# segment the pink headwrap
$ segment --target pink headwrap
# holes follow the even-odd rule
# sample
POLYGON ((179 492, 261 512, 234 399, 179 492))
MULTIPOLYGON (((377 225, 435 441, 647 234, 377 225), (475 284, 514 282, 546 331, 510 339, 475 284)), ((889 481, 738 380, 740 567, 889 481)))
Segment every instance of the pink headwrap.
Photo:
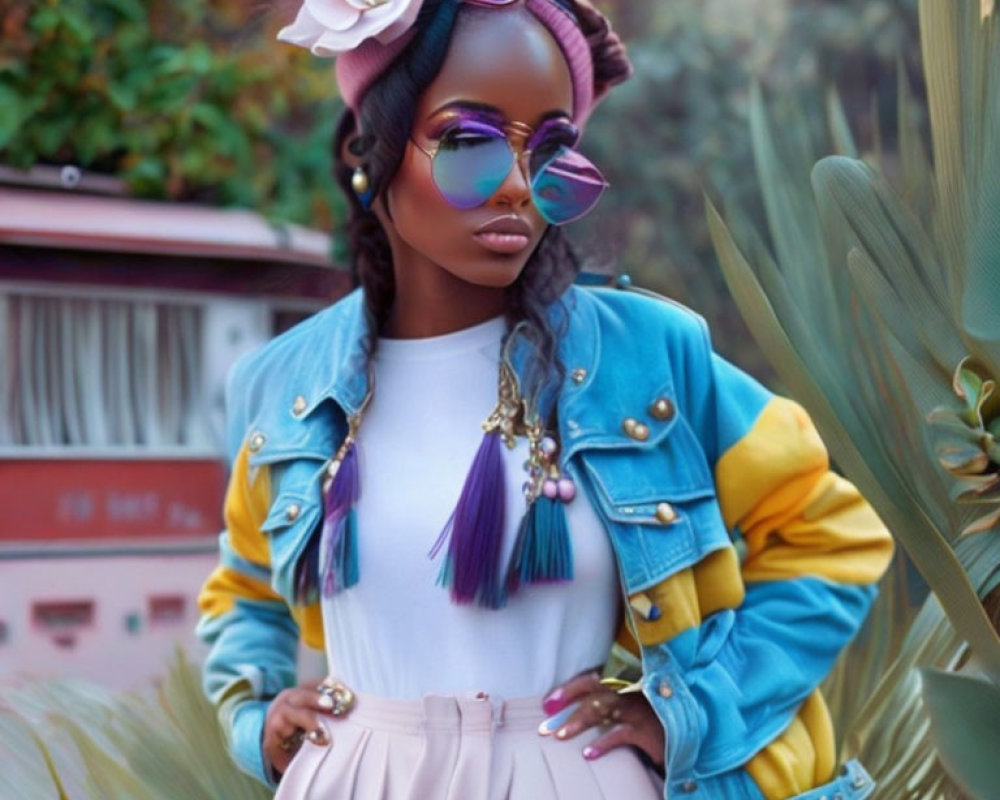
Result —
MULTIPOLYGON (((348 106, 356 112, 365 93, 375 81, 402 52, 415 35, 412 28, 424 0, 305 0, 294 23, 280 31, 278 39, 310 49, 316 55, 337 58, 336 72, 339 89, 348 106)), ((594 71, 590 45, 575 20, 553 0, 525 0, 524 6, 548 29, 559 45, 569 66, 574 91, 574 121, 582 127, 595 104, 594 71)), ((506 6, 495 7, 499 12, 506 6)))

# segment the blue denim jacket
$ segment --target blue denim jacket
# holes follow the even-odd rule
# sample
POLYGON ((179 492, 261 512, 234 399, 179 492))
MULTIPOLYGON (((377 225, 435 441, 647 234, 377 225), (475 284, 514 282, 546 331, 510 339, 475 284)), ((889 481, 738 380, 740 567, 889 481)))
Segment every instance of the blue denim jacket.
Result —
MULTIPOLYGON (((866 615, 893 548, 885 529, 854 487, 830 471, 827 454, 806 414, 795 404, 774 395, 714 353, 702 318, 676 304, 627 291, 573 287, 549 310, 555 324, 565 326, 559 352, 567 374, 557 396, 563 462, 603 519, 617 558, 626 610, 622 640, 642 660, 642 690, 665 727, 668 792, 684 799, 864 797, 872 791, 871 782, 856 763, 836 777, 832 726, 817 687, 866 615)), ((321 518, 321 473, 346 433, 345 417, 358 409, 368 390, 362 350, 363 305, 359 290, 240 361, 231 374, 227 393, 230 455, 233 465, 218 567, 202 589, 200 634, 212 647, 205 669, 206 692, 217 703, 237 764, 266 781, 260 743, 268 699, 295 682, 295 652, 300 636, 317 649, 323 646, 317 608, 297 608, 293 603, 295 565, 321 518)))

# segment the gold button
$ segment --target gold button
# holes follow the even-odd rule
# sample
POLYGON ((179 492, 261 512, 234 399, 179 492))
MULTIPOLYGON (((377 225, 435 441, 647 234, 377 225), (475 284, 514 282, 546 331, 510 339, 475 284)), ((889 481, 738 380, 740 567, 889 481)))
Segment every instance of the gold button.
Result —
POLYGON ((650 430, 648 426, 633 418, 628 418, 623 421, 623 430, 628 436, 638 441, 646 441, 650 435, 650 430))
POLYGON ((307 407, 307 399, 302 395, 298 395, 295 399, 292 408, 293 414, 298 416, 304 413, 307 407))
POLYGON ((670 524, 676 521, 678 517, 678 514, 671 504, 664 502, 658 505, 656 509, 655 516, 661 523, 670 524))
POLYGON ((674 414, 674 407, 672 402, 666 397, 661 397, 653 403, 649 410, 650 415, 655 419, 661 421, 665 421, 671 419, 674 414))
POLYGON ((286 518, 291 522, 293 522, 300 516, 301 510, 300 505, 293 503, 288 506, 285 511, 286 518))
POLYGON ((666 699, 670 699, 673 695, 673 691, 672 687, 668 681, 664 680, 660 684, 658 688, 658 694, 662 697, 666 699))
POLYGON ((256 453, 263 447, 266 441, 266 438, 264 434, 260 432, 256 432, 249 438, 249 447, 250 451, 256 453))
POLYGON ((572 380, 578 385, 583 383, 586 378, 588 374, 587 370, 583 368, 577 368, 572 371, 571 376, 572 380))

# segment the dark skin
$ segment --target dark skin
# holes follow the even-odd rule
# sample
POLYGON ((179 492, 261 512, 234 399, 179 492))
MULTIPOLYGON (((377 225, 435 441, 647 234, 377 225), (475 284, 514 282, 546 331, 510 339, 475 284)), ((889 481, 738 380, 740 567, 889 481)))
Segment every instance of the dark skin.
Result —
MULTIPOLYGON (((501 315, 506 311, 506 288, 517 279, 548 226, 533 204, 527 176, 517 164, 495 194, 482 206, 462 211, 445 201, 433 183, 430 158, 411 142, 385 195, 375 199, 373 209, 386 232, 392 248, 397 297, 382 335, 394 338, 420 338, 452 333, 501 315), (512 215, 526 223, 530 232, 525 248, 515 253, 497 253, 484 246, 474 233, 487 222, 512 215)), ((421 97, 411 137, 421 146, 432 147, 431 133, 443 113, 472 104, 498 113, 505 120, 536 126, 553 115, 571 118, 573 92, 569 71, 558 44, 533 16, 521 8, 498 11, 471 7, 464 9, 443 68, 421 97)), ((620 694, 600 684, 595 673, 585 673, 556 688, 545 698, 544 711, 551 716, 576 703, 578 709, 555 730, 540 730, 540 734, 569 740, 598 725, 603 734, 581 751, 584 758, 594 759, 617 747, 631 745, 644 751, 655 764, 663 764, 665 732, 642 694, 620 694)), ((281 774, 294 756, 281 745, 298 731, 312 732, 316 744, 329 745, 319 719, 335 724, 337 720, 322 707, 315 681, 281 692, 270 705, 265 724, 263 748, 266 759, 281 774)), ((346 162, 356 167, 356 159, 345 151, 346 162)))
MULTIPOLYGON (((466 210, 455 209, 440 195, 432 180, 430 158, 411 143, 385 196, 374 207, 392 246, 397 298, 383 334, 395 338, 427 337, 454 332, 505 313, 507 288, 519 275, 548 226, 532 204, 527 176, 519 169, 512 169, 503 185, 483 207, 466 210), (491 253, 474 240, 474 230, 503 215, 515 215, 531 227, 530 244, 518 254, 491 253)), ((550 113, 571 114, 572 86, 569 71, 556 42, 530 14, 521 11, 500 13, 474 8, 464 11, 441 73, 422 95, 415 118, 413 138, 424 147, 433 143, 429 136, 440 116, 458 104, 477 104, 497 110, 504 119, 536 126, 550 113)))

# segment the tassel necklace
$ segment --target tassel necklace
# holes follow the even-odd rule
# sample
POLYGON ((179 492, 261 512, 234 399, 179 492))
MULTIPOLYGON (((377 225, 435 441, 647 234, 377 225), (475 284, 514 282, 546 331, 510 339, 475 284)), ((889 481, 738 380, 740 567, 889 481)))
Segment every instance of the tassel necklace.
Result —
MULTIPOLYGON (((448 590, 455 604, 477 604, 488 609, 500 609, 523 584, 569 581, 573 579, 573 558, 565 508, 578 494, 574 481, 560 469, 556 438, 547 434, 539 412, 524 398, 507 354, 513 333, 506 342, 500 359, 497 406, 482 424, 484 435, 462 487, 455 509, 428 555, 433 559, 445 552, 437 583, 448 590), (501 447, 515 448, 518 437, 528 438, 529 457, 525 463, 526 479, 522 488, 527 507, 519 523, 510 562, 504 569, 501 564, 506 518, 506 468, 501 447)), ((362 418, 372 396, 371 389, 359 411, 348 418, 348 435, 323 472, 323 525, 307 546, 298 564, 297 601, 305 605, 316 601, 318 583, 324 600, 357 583, 360 576, 355 506, 360 495, 357 443, 362 418)))

